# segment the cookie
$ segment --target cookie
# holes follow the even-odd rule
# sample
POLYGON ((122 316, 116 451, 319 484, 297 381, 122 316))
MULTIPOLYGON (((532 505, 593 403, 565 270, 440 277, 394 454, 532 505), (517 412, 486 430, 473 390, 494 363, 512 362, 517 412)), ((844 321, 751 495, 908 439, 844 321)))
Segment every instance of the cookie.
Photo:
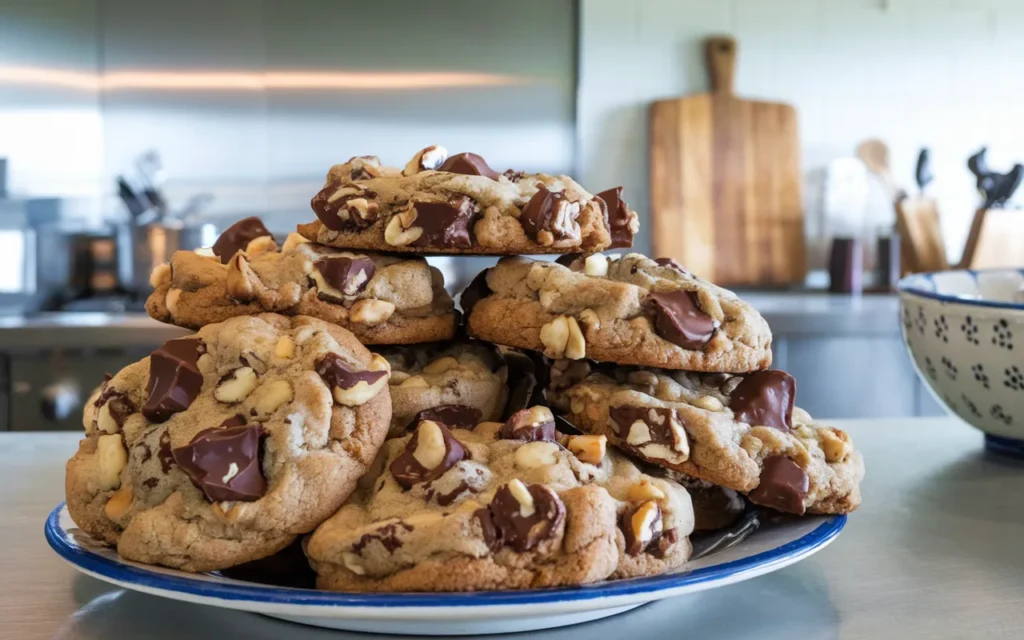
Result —
POLYGON ((794 406, 796 388, 794 379, 783 371, 769 370, 745 375, 709 374, 603 366, 564 360, 554 363, 547 398, 574 425, 585 432, 607 436, 611 444, 643 460, 745 494, 751 502, 787 513, 849 513, 862 501, 859 486, 864 474, 863 460, 845 431, 812 420, 806 412, 794 406))
POLYGON ((565 257, 566 265, 519 258, 505 258, 476 278, 462 295, 460 304, 467 315, 467 331, 472 336, 495 343, 539 351, 552 358, 591 359, 599 361, 697 371, 741 373, 763 369, 771 365, 771 333, 767 324, 756 310, 733 293, 693 276, 670 261, 652 260, 635 253, 616 258, 597 255, 565 257))
POLYGON ((369 352, 345 329, 311 318, 263 314, 206 326, 195 335, 169 341, 150 355, 115 374, 84 410, 85 437, 67 466, 66 491, 69 513, 82 530, 113 545, 126 559, 194 571, 222 569, 274 554, 325 520, 341 506, 369 467, 387 433, 390 417, 387 361, 369 352))
POLYGON ((265 229, 257 218, 249 218, 227 228, 210 250, 175 252, 170 263, 156 267, 150 280, 155 289, 145 304, 148 314, 157 320, 193 329, 232 318, 268 312, 315 317, 348 328, 363 344, 404 344, 450 339, 457 323, 453 301, 444 288, 443 275, 420 258, 343 251, 310 243, 297 234, 291 234, 280 249, 270 234, 249 238, 265 229))
POLYGON ((397 252, 500 255, 560 253, 630 247, 639 227, 637 214, 624 203, 621 187, 591 195, 569 177, 506 171, 502 175, 490 168, 482 157, 468 152, 448 157, 444 147, 432 146, 420 151, 402 170, 382 166, 376 156, 357 157, 330 169, 324 188, 310 201, 318 220, 298 227, 299 232, 311 241, 340 248, 397 252))
POLYGON ((413 434, 386 442, 374 470, 351 501, 314 532, 305 548, 323 589, 347 591, 458 591, 516 589, 587 584, 607 578, 657 574, 680 567, 689 558, 693 515, 688 493, 677 483, 643 474, 627 458, 607 449, 603 436, 567 436, 556 431, 553 414, 543 406, 518 411, 506 423, 484 422, 471 429, 451 429, 436 421, 422 420, 413 434))
POLYGON ((379 352, 391 365, 390 389, 393 410, 390 436, 403 436, 418 415, 445 423, 450 427, 472 427, 479 422, 499 419, 504 408, 507 395, 507 368, 501 353, 492 345, 477 341, 456 341, 456 342, 380 348, 379 352))

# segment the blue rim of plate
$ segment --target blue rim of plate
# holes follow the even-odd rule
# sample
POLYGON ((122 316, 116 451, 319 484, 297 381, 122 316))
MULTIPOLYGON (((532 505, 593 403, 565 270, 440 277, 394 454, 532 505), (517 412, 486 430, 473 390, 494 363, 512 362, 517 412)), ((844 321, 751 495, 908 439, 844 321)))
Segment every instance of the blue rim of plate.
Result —
POLYGON ((926 281, 934 285, 934 276, 949 273, 963 273, 968 274, 976 280, 979 274, 1017 271, 1016 272, 1024 277, 1024 269, 1004 268, 994 268, 992 269, 972 270, 964 269, 912 274, 901 279, 897 284, 897 291, 938 301, 984 307, 1024 310, 1024 303, 1006 302, 991 300, 985 300, 963 296, 939 293, 914 286, 919 282, 926 281))
POLYGON ((63 501, 50 513, 45 525, 46 540, 54 551, 71 563, 95 574, 135 585, 217 599, 295 605, 384 608, 409 607, 468 607, 502 605, 518 605, 587 600, 672 589, 710 581, 719 581, 770 564, 798 556, 827 544, 839 534, 847 522, 847 515, 829 516, 816 528, 797 539, 770 550, 730 562, 673 574, 611 581, 583 587, 569 587, 514 591, 417 594, 344 593, 259 585, 201 581, 190 578, 161 574, 142 568, 116 562, 83 549, 67 536, 59 524, 63 501))

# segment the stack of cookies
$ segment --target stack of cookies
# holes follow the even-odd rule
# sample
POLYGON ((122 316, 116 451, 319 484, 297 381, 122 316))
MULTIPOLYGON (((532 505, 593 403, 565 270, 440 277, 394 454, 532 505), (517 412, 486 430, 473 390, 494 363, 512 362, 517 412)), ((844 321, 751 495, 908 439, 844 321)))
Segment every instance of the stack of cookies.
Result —
POLYGON ((67 467, 67 507, 81 530, 135 561, 258 579, 270 571, 278 583, 313 569, 318 588, 348 591, 456 591, 586 584, 610 578, 650 575, 681 568, 691 556, 690 533, 726 527, 749 503, 792 514, 849 512, 857 507, 864 464, 845 433, 794 409, 795 383, 787 373, 770 370, 770 330, 758 313, 731 293, 697 278, 672 261, 599 252, 630 247, 639 222, 616 188, 593 195, 566 176, 493 171, 479 155, 423 149, 402 169, 386 167, 369 155, 331 168, 326 186, 311 200, 316 219, 278 243, 258 218, 246 218, 228 228, 211 248, 179 253, 153 273, 147 311, 158 320, 197 330, 117 373, 97 389, 84 411, 85 437, 67 467), (475 254, 507 256, 478 276, 460 298, 461 314, 426 255, 475 254), (520 258, 519 254, 558 254, 557 263, 520 258))

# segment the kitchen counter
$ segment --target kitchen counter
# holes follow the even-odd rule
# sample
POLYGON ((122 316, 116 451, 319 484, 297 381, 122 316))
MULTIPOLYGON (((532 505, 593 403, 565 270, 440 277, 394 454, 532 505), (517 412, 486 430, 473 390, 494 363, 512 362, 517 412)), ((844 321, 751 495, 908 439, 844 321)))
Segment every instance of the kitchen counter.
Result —
MULTIPOLYGON (((736 585, 667 600, 586 625, 528 634, 533 639, 671 638, 789 640, 793 638, 904 639, 1024 638, 1024 465, 984 454, 981 435, 958 421, 946 418, 843 422, 865 457, 868 471, 863 490, 865 502, 836 541, 811 558, 783 570, 736 585)), ((119 589, 78 574, 47 548, 42 529, 47 514, 63 497, 63 462, 75 451, 76 434, 0 434, 0 560, 0 637, 24 640, 118 638, 266 638, 325 639, 385 637, 314 629, 246 613, 181 603, 119 589)))
MULTIPOLYGON (((895 296, 861 296, 857 297, 807 293, 784 293, 740 292, 742 296, 761 311, 777 336, 804 335, 882 335, 898 337, 898 301, 895 296)), ((167 340, 185 334, 184 330, 160 323, 141 313, 46 313, 32 316, 14 316, 0 317, 0 351, 12 349, 138 346, 155 346, 167 340)))

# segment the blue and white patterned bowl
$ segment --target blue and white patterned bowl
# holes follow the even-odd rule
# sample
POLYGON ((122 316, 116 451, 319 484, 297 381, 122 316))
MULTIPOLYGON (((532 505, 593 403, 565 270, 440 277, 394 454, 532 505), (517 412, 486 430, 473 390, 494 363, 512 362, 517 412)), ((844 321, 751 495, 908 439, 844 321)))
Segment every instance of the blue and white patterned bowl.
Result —
POLYGON ((987 446, 1002 453, 1024 457, 1024 269, 998 269, 980 271, 958 270, 908 276, 899 283, 902 335, 920 377, 948 410, 985 433, 987 446))

